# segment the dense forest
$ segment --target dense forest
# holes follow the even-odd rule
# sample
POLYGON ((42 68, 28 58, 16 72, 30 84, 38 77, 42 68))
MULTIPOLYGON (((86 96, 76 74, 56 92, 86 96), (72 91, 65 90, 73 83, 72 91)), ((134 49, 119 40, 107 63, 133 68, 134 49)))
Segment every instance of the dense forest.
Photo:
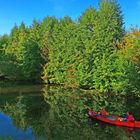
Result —
POLYGON ((12 29, 10 35, 2 35, 0 38, 0 79, 5 79, 13 81, 20 81, 39 82, 43 81, 48 84, 58 84, 74 88, 77 87, 85 89, 94 89, 102 93, 114 94, 121 93, 127 93, 139 95, 140 91, 140 30, 137 28, 132 28, 128 31, 125 31, 123 16, 120 6, 115 0, 101 0, 97 9, 90 7, 84 11, 78 19, 75 22, 71 17, 67 16, 61 19, 57 19, 56 17, 47 17, 40 21, 34 20, 31 26, 26 26, 23 21, 19 26, 15 25, 12 29))

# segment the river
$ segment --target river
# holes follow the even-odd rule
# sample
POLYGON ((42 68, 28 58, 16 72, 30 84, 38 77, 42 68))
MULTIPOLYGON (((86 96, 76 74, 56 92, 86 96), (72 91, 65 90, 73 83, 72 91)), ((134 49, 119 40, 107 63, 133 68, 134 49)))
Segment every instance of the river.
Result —
MULTIPOLYGON (((44 93, 43 86, 37 85, 33 85, 28 86, 24 85, 19 85, 21 86, 17 86, 2 88, 0 88, 0 140, 67 140, 106 140, 140 140, 140 129, 134 129, 123 127, 118 127, 110 125, 105 124, 100 122, 94 121, 89 120, 88 118, 82 123, 73 117, 69 115, 68 120, 65 114, 58 113, 60 117, 56 116, 57 108, 56 110, 50 109, 50 106, 46 102, 44 93)), ((52 90, 44 89, 51 95, 52 90)), ((61 110, 66 110, 62 104, 61 106, 61 110)), ((56 92, 56 90, 53 91, 56 92)))

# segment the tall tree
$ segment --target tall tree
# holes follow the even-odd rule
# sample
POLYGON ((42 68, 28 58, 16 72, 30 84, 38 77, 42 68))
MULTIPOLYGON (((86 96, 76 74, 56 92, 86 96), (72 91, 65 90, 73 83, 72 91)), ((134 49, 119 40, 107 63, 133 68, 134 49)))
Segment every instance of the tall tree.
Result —
POLYGON ((136 28, 132 28, 124 37, 122 42, 119 46, 119 51, 120 55, 122 55, 128 62, 129 60, 129 66, 126 70, 128 75, 129 83, 128 92, 130 92, 135 94, 139 94, 140 86, 140 56, 140 30, 136 28))
POLYGON ((9 36, 5 34, 6 35, 1 36, 0 39, 0 76, 1 74, 6 75, 5 70, 5 63, 7 60, 7 58, 5 54, 5 49, 7 48, 9 41, 9 36))
MULTIPOLYGON (((120 8, 119 4, 114 0, 102 0, 99 6, 98 15, 95 26, 94 25, 95 38, 94 40, 95 48, 93 52, 92 56, 94 60, 94 67, 95 65, 93 76, 93 80, 94 80, 93 84, 93 88, 98 89, 102 92, 116 92, 116 90, 114 86, 111 85, 113 84, 117 85, 117 84, 121 82, 123 78, 125 82, 125 78, 124 65, 123 63, 120 63, 120 67, 118 62, 121 61, 116 52, 117 48, 116 44, 121 41, 122 38, 124 34, 123 19, 120 8), (117 65, 113 65, 113 63, 115 64, 117 65), (119 75, 117 74, 120 73, 119 75)), ((120 89, 119 87, 117 91, 121 91, 122 85, 120 89)))
POLYGON ((98 56, 102 56, 102 53, 107 52, 109 56, 111 52, 117 49, 116 47, 116 43, 121 41, 122 37, 124 36, 123 17, 121 13, 121 10, 119 4, 114 0, 102 0, 99 5, 98 16, 97 21, 94 27, 96 48, 95 50, 101 54, 98 56))
POLYGON ((23 77, 24 75, 25 79, 31 80, 30 81, 36 80, 36 82, 39 82, 41 75, 42 69, 42 65, 41 65, 43 61, 42 57, 41 56, 41 52, 39 47, 37 43, 31 40, 27 40, 24 45, 23 54, 24 58, 23 59, 22 65, 23 77))
POLYGON ((47 70, 46 74, 51 77, 50 80, 50 82, 61 83, 63 83, 67 81, 68 80, 67 77, 68 70, 70 65, 74 63, 73 61, 74 57, 74 47, 73 49, 74 44, 71 39, 73 35, 73 32, 75 28, 75 26, 73 22, 70 17, 64 17, 64 18, 60 20, 58 24, 55 25, 54 30, 52 33, 52 37, 49 49, 49 61, 47 70))
POLYGON ((44 21, 42 21, 40 26, 41 30, 41 38, 42 36, 41 41, 41 53, 44 60, 47 65, 48 61, 48 56, 50 43, 52 42, 52 33, 56 24, 58 23, 58 20, 56 18, 52 17, 47 17, 42 20, 44 21))
POLYGON ((77 71, 76 73, 78 81, 81 87, 90 88, 93 83, 93 81, 92 76, 94 67, 93 62, 92 52, 93 52, 95 48, 94 41, 95 38, 94 27, 96 23, 97 17, 97 12, 93 7, 89 7, 91 8, 86 9, 84 13, 83 13, 79 19, 79 22, 76 33, 75 33, 77 37, 77 44, 76 48, 77 52, 77 71))
POLYGON ((8 46, 9 40, 9 36, 5 34, 6 35, 1 36, 0 39, 0 59, 1 61, 3 56, 4 57, 6 47, 8 46))

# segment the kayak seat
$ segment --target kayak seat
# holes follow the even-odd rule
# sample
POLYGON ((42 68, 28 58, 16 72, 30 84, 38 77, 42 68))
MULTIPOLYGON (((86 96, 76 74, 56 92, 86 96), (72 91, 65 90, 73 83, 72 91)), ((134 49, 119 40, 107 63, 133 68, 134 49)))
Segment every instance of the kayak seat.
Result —
POLYGON ((113 120, 117 120, 118 119, 112 116, 106 116, 107 119, 115 121, 113 120))

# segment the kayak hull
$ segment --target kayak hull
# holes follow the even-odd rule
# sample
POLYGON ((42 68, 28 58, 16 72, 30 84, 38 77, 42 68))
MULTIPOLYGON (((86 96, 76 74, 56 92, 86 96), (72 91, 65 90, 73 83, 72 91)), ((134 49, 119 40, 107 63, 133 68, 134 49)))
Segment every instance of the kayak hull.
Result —
POLYGON ((134 122, 122 121, 118 120, 119 116, 110 115, 105 117, 102 116, 98 114, 98 113, 91 110, 88 110, 88 114, 90 118, 98 120, 106 123, 119 126, 123 126, 136 128, 140 128, 140 121, 132 121, 134 122))

